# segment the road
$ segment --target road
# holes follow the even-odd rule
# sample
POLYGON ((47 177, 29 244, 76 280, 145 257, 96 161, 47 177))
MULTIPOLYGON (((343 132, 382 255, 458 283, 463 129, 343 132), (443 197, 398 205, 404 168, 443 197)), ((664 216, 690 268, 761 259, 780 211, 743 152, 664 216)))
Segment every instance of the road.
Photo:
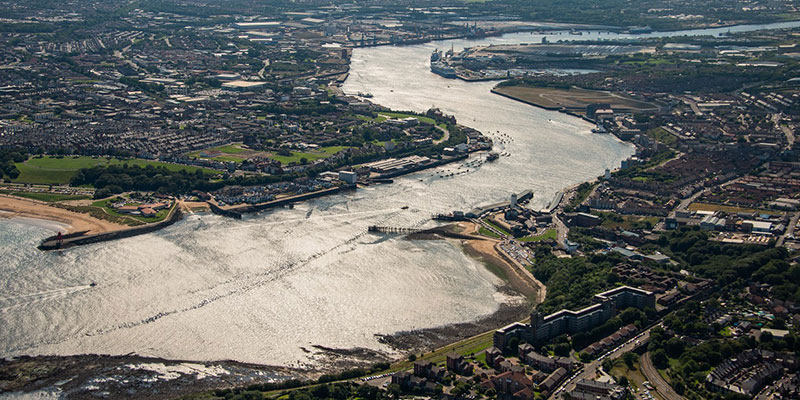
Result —
POLYGON ((676 393, 668 383, 662 377, 653 364, 650 356, 650 352, 646 352, 641 358, 641 368, 644 375, 649 381, 660 395, 666 400, 685 400, 685 398, 676 393))
POLYGON ((609 358, 613 359, 621 357, 624 353, 632 351, 638 347, 647 343, 652 326, 641 333, 630 339, 610 352, 603 355, 596 360, 584 365, 584 369, 573 375, 548 397, 548 399, 557 399, 562 392, 574 389, 576 382, 581 379, 592 380, 596 377, 598 368, 600 368, 604 359, 609 358))
POLYGON ((699 190, 698 192, 685 199, 681 200, 681 201, 676 210, 683 210, 683 211, 687 210, 689 205, 705 192, 705 190, 699 190))
POLYGON ((441 130, 443 133, 441 138, 433 141, 433 144, 439 144, 444 142, 448 140, 450 136, 450 134, 449 130, 438 125, 435 125, 437 129, 441 130))
POLYGON ((800 219, 800 212, 796 212, 790 219, 789 223, 784 234, 780 236, 777 242, 777 246, 782 246, 784 243, 786 238, 794 235, 796 225, 800 219))
POLYGON ((794 134, 791 128, 785 125, 781 125, 780 120, 781 122, 781 114, 777 113, 772 113, 772 120, 776 127, 782 131, 785 135, 787 139, 787 149, 792 149, 795 139, 794 134))
POLYGON ((690 106, 690 107, 695 114, 699 116, 703 115, 703 114, 699 109, 696 102, 694 100, 690 99, 687 97, 680 97, 681 100, 690 106))

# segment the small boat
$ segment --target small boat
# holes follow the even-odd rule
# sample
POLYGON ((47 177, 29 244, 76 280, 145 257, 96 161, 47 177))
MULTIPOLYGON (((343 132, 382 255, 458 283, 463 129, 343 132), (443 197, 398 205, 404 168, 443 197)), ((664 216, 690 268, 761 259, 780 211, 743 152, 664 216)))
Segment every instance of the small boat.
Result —
POLYGON ((409 208, 409 206, 405 205, 400 208, 403 210, 405 210, 409 208))
POLYGON ((95 287, 97 284, 94 282, 92 282, 88 285, 91 287, 95 287))

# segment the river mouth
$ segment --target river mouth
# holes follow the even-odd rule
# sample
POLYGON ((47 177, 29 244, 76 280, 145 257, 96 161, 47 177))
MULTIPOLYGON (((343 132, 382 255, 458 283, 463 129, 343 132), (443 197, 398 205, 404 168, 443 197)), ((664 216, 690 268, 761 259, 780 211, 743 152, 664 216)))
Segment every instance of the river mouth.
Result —
POLYGON ((514 297, 498 290, 505 284, 479 261, 467 256, 458 245, 445 240, 409 241, 399 237, 368 235, 367 226, 436 227, 430 215, 472 208, 505 200, 513 193, 534 189, 533 208, 545 207, 559 189, 600 175, 605 168, 613 168, 633 153, 632 147, 609 136, 591 134, 592 125, 574 117, 541 110, 490 94, 491 82, 471 83, 451 81, 431 74, 427 65, 432 45, 356 49, 350 76, 343 89, 374 93, 374 101, 401 110, 425 110, 435 105, 461 122, 493 136, 503 157, 493 163, 469 164, 472 159, 396 179, 392 185, 380 185, 249 216, 238 222, 207 214, 194 214, 159 232, 60 252, 41 253, 34 247, 49 231, 1 221, 0 325, 9 327, 0 338, 0 356, 36 355, 127 354, 186 360, 233 360, 306 369, 323 369, 331 360, 320 349, 367 349, 395 359, 403 354, 380 339, 397 333, 470 323, 493 315, 514 297))

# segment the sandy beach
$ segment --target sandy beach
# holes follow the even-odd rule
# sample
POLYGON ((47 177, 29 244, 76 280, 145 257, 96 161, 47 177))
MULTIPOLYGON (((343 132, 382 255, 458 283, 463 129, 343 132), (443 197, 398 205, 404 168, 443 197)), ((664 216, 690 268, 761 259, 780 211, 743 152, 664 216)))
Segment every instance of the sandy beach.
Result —
POLYGON ((544 299, 546 295, 546 286, 539 281, 524 267, 510 257, 504 254, 498 245, 501 241, 493 239, 481 237, 477 237, 477 233, 478 227, 473 222, 463 222, 456 224, 462 229, 461 234, 475 235, 476 239, 463 241, 464 247, 467 254, 493 266, 500 269, 507 283, 515 290, 529 298, 535 304, 541 303, 544 299))
POLYGON ((127 228, 127 226, 113 223, 91 217, 90 215, 78 213, 52 206, 45 202, 0 194, 0 210, 6 211, 0 214, 0 218, 10 218, 23 217, 47 220, 57 222, 65 225, 66 231, 61 233, 68 233, 84 231, 89 231, 89 233, 100 233, 114 231, 127 228))

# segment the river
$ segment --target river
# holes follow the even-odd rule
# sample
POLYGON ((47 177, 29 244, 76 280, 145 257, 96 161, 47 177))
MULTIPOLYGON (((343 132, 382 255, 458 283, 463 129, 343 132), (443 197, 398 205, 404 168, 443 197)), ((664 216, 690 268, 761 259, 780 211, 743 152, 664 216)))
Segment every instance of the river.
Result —
POLYGON ((494 312, 510 298, 496 291, 501 281, 449 241, 412 241, 366 234, 368 225, 431 226, 430 214, 465 209, 506 199, 511 193, 533 188, 535 207, 545 206, 559 189, 600 175, 632 154, 633 148, 611 136, 590 134, 591 125, 577 118, 524 105, 490 93, 491 82, 470 83, 445 79, 428 72, 428 57, 433 48, 460 47, 486 43, 514 43, 536 35, 517 34, 477 41, 458 40, 414 46, 355 49, 350 76, 343 88, 348 93, 371 92, 375 102, 397 109, 422 111, 435 105, 461 122, 505 141, 499 150, 511 154, 457 176, 439 179, 437 172, 458 170, 460 163, 398 179, 394 184, 376 186, 247 217, 240 222, 208 214, 195 214, 166 229, 151 234, 71 249, 62 253, 37 251, 34 245, 52 232, 46 227, 15 220, 0 220, 0 357, 25 354, 135 353, 166 358, 201 360, 226 359, 289 366, 317 366, 327 361, 312 348, 313 344, 334 348, 362 347, 389 352, 374 335, 471 321, 494 312))

